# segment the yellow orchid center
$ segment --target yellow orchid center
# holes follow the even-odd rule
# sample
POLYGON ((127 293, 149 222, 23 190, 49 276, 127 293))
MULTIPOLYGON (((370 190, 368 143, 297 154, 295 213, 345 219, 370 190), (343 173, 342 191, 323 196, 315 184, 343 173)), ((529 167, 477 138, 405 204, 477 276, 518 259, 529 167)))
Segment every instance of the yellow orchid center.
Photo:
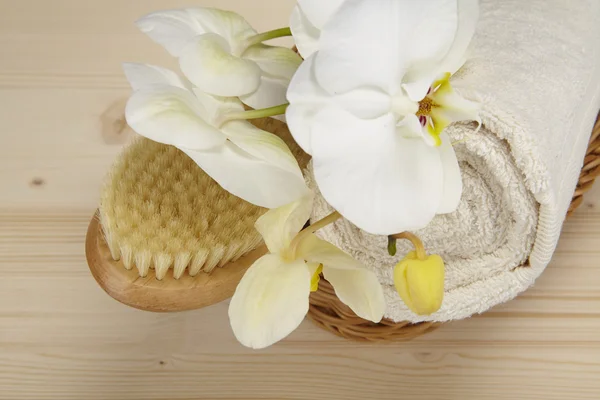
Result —
POLYGON ((424 128, 430 136, 436 146, 440 146, 441 142, 440 135, 447 126, 452 122, 442 116, 444 115, 440 111, 444 106, 443 97, 453 92, 453 90, 449 80, 452 74, 446 73, 443 77, 434 82, 425 98, 419 102, 419 109, 416 114, 424 128))
POLYGON ((321 280, 320 275, 322 273, 323 269, 323 265, 321 264, 317 269, 313 275, 311 281, 311 292, 315 292, 318 291, 320 280, 321 280))
POLYGON ((411 241, 415 247, 415 251, 411 252, 399 263, 395 267, 393 276, 396 289, 398 293, 410 310, 419 315, 429 315, 434 313, 439 310, 442 304, 444 293, 445 268, 443 259, 438 255, 432 255, 428 256, 422 242, 416 235, 407 232, 392 236, 391 240, 400 239, 406 239, 411 241))
POLYGON ((420 102, 419 103, 419 109, 416 114, 419 117, 425 117, 430 115, 433 108, 440 106, 433 102, 433 101, 430 97, 426 97, 420 102))

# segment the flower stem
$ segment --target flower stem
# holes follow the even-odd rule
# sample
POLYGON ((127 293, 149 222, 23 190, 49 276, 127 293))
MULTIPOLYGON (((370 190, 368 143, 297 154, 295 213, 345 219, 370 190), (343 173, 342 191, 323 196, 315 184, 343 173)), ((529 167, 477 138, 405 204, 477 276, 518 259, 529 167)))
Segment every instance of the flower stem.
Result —
POLYGON ((423 261, 427 259, 427 254, 424 246, 421 240, 415 235, 409 232, 405 232, 389 236, 394 239, 405 239, 411 241, 411 242, 415 248, 417 256, 419 260, 423 261))
POLYGON ((397 252, 397 240, 396 238, 392 236, 388 236, 388 254, 391 256, 395 256, 397 252))
POLYGON ((327 216, 311 225, 300 232, 299 236, 303 234, 307 235, 314 233, 319 230, 335 222, 342 217, 340 213, 336 211, 327 216))
POLYGON ((294 254, 298 245, 303 239, 321 229, 335 222, 343 216, 337 211, 332 213, 324 218, 312 224, 300 232, 293 240, 289 247, 292 251, 292 254, 294 254))
POLYGON ((292 36, 291 28, 287 27, 273 30, 258 34, 249 38, 246 45, 250 46, 265 42, 266 41, 282 37, 292 36))
POLYGON ((286 111, 290 103, 286 103, 281 105, 262 109, 245 111, 234 113, 230 113, 225 115, 222 121, 221 125, 227 122, 234 120, 247 120, 256 119, 275 116, 285 114, 286 111))

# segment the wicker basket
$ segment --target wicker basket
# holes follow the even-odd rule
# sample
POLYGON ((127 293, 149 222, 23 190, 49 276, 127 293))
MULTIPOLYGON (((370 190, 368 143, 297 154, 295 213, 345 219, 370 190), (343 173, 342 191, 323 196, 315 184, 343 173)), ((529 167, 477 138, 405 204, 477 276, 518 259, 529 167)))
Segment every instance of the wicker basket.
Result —
MULTIPOLYGON (((439 328, 441 323, 426 322, 415 324, 408 322, 393 322, 385 319, 379 323, 374 323, 359 318, 344 304, 337 298, 331 285, 327 281, 322 280, 318 291, 311 296, 310 303, 309 318, 321 327, 332 332, 337 335, 354 341, 398 341, 409 340, 439 328)), ((568 212, 569 215, 582 204, 583 196, 593 185, 594 181, 600 174, 600 115, 599 115, 593 130, 581 175, 568 212)))

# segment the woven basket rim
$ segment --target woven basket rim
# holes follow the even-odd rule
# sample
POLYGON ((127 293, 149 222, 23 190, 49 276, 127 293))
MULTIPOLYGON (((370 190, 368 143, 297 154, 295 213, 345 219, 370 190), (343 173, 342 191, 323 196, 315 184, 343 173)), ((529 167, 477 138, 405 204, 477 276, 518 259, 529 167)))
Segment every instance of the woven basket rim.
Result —
MULTIPOLYGON (((308 317, 318 326, 333 333, 338 336, 355 341, 370 342, 385 342, 410 340, 432 331, 440 327, 443 323, 425 322, 413 324, 407 321, 395 322, 385 319, 379 323, 375 323, 361 319, 352 312, 350 308, 341 302, 337 297, 333 288, 326 280, 322 279, 318 291, 311 295, 308 317)), ((567 215, 571 215, 583 202, 583 195, 591 189, 595 181, 600 175, 600 113, 593 128, 577 187, 567 215)))

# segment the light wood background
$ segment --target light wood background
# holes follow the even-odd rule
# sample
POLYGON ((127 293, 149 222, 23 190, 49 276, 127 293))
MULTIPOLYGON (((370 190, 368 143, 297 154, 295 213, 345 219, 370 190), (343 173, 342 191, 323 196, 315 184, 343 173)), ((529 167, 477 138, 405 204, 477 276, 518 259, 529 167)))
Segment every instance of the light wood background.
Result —
POLYGON ((470 320, 450 324, 437 332, 409 343, 382 345, 357 344, 338 339, 307 322, 286 341, 261 353, 249 351, 237 344, 228 328, 226 303, 199 311, 159 316, 126 308, 104 294, 89 274, 83 252, 84 232, 97 203, 100 180, 129 134, 119 117, 128 88, 120 70, 120 62, 128 60, 175 66, 164 51, 135 30, 133 20, 149 11, 194 4, 217 5, 244 13, 261 30, 282 26, 293 0, 146 0, 0 0, 0 399, 238 399, 427 399, 436 400, 495 399, 556 400, 600 399, 600 191, 598 187, 566 226, 555 259, 535 287, 516 300, 470 320))

